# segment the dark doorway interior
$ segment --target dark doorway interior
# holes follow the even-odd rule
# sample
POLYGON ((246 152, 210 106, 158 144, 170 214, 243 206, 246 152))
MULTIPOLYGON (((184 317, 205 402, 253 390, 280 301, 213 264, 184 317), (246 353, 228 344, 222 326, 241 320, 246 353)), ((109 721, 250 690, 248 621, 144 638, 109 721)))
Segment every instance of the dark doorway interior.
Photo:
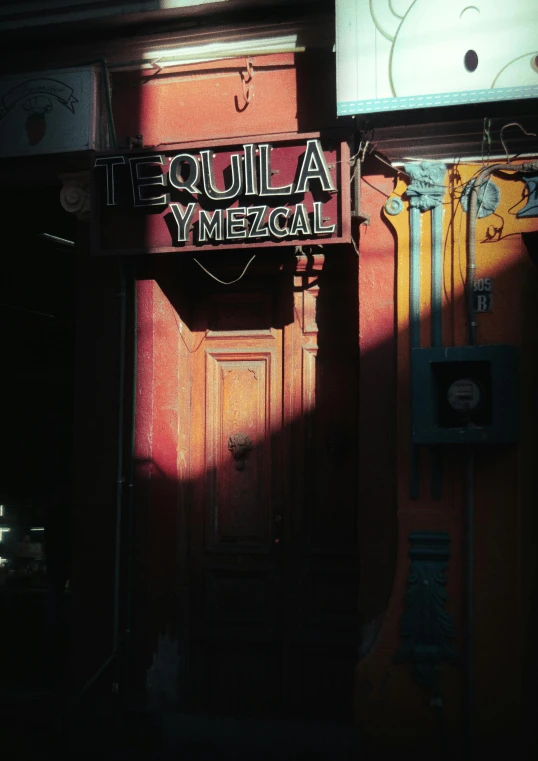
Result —
POLYGON ((72 439, 74 324, 74 274, 75 248, 42 235, 43 233, 73 242, 76 221, 59 204, 59 186, 13 187, 1 192, 0 201, 3 217, 2 273, 0 279, 0 331, 2 350, 0 421, 0 527, 2 531, 0 547, 0 648, 4 655, 0 683, 4 691, 42 687, 59 677, 65 646, 65 588, 69 573, 70 466, 72 439))

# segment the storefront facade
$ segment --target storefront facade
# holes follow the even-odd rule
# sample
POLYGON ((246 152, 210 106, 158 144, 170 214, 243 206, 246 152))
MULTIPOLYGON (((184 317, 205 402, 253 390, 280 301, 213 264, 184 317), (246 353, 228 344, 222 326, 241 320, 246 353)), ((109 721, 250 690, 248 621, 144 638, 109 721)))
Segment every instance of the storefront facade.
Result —
MULTIPOLYGON (((100 31, 78 51, 66 40, 52 55, 52 66, 85 67, 95 79, 94 142, 83 151, 3 159, 2 177, 31 192, 37 187, 36 172, 61 194, 75 253, 76 333, 72 365, 74 409, 71 531, 69 688, 73 695, 116 693, 127 707, 205 715, 355 723, 361 753, 373 759, 430 757, 443 747, 453 756, 478 741, 480 747, 532 747, 529 690, 533 671, 531 613, 536 576, 533 562, 536 344, 536 142, 499 160, 501 128, 518 118, 529 133, 536 123, 519 100, 504 107, 488 126, 489 152, 479 159, 483 117, 475 111, 408 113, 406 118, 337 116, 333 13, 319 6, 311 16, 298 4, 293 18, 280 8, 282 29, 253 17, 220 25, 207 16, 200 28, 170 31, 125 36, 100 31), (469 190, 474 178, 483 178, 489 195, 469 190)), ((49 111, 41 100, 25 141, 37 146, 49 111)), ((36 53, 29 64, 34 83, 44 74, 36 53)), ((27 97, 52 98, 41 90, 27 97)))

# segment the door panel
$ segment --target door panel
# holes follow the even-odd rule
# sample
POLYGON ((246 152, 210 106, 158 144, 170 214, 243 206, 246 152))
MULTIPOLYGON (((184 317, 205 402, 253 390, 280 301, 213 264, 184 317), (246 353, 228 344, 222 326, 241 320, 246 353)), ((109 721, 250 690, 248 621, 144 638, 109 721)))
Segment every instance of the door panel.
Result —
POLYGON ((317 716, 344 718, 351 716, 353 675, 358 649, 357 605, 358 597, 356 516, 357 512, 356 387, 358 350, 355 258, 342 254, 340 267, 331 272, 281 273, 264 278, 253 276, 225 289, 206 279, 189 290, 184 340, 190 348, 181 355, 182 371, 192 380, 190 401, 183 400, 183 425, 189 425, 191 501, 185 506, 189 517, 188 562, 189 605, 184 618, 190 643, 188 709, 232 715, 317 716))
POLYGON ((207 473, 206 531, 208 546, 212 551, 245 548, 269 551, 271 540, 271 466, 270 447, 272 407, 278 405, 278 388, 275 382, 273 352, 269 350, 265 352, 249 349, 230 351, 220 348, 206 348, 206 454, 205 469, 207 473))

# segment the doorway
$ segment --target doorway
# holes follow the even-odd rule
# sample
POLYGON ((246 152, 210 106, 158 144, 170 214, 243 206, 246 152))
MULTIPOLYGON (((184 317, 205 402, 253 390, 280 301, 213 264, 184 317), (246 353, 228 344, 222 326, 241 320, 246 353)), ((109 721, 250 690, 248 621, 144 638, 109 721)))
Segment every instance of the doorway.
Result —
MULTIPOLYGON (((358 346, 357 257, 343 246, 325 255, 291 257, 287 262, 260 255, 243 278, 231 285, 220 284, 186 260, 172 276, 170 270, 155 278, 164 298, 173 306, 178 348, 178 400, 179 542, 178 629, 185 666, 180 675, 183 710, 206 715, 293 718, 351 721, 353 676, 359 649, 357 518, 358 470, 358 346)), ((158 376, 160 360, 154 356, 154 374, 158 376)), ((224 272, 215 259, 213 272, 224 272)))

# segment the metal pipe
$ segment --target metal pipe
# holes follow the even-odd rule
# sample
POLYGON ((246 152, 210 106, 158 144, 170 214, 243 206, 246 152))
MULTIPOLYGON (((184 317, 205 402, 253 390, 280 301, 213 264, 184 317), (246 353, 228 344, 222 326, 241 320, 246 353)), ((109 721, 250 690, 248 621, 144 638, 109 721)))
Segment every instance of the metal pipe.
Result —
POLYGON ((130 692, 130 672, 132 617, 133 541, 133 526, 134 488, 135 456, 135 431, 137 399, 137 343, 138 331, 137 321, 138 315, 137 282, 133 274, 132 281, 132 358, 133 365, 132 374, 132 396, 129 476, 127 510, 126 554, 127 558, 126 605, 125 648, 124 696, 127 702, 130 692))
POLYGON ((120 357, 119 368, 118 413, 117 424, 118 428, 117 455, 116 504, 114 572, 113 613, 113 652, 117 652, 119 645, 120 572, 122 516, 122 506, 124 475, 123 448, 124 428, 125 365, 126 333, 126 285, 124 268, 121 258, 119 258, 120 276, 120 290, 119 294, 120 302, 120 357))
POLYGON ((476 181, 473 181, 470 187, 468 212, 467 227, 467 267, 465 287, 466 302, 468 318, 468 335, 469 345, 474 345, 476 342, 476 330, 477 324, 475 320, 474 303, 474 288, 476 264, 475 260, 476 242, 475 238, 476 234, 476 222, 478 202, 478 197, 476 187, 476 181))
POLYGON ((431 281, 431 342, 433 347, 437 347, 442 346, 442 289, 443 285, 442 270, 442 205, 435 205, 431 211, 431 237, 432 255, 431 266, 432 270, 431 281))
MULTIPOLYGON (((442 346, 442 303, 443 281, 442 250, 442 223, 443 211, 441 203, 431 208, 431 346, 436 347, 442 346)), ((432 445, 431 450, 432 461, 431 482, 431 495, 433 499, 440 500, 442 495, 443 463, 443 457, 441 447, 432 445)))
POLYGON ((117 150, 117 141, 111 101, 110 85, 108 75, 108 69, 106 60, 104 58, 100 58, 97 62, 101 64, 101 71, 105 96, 105 101, 110 134, 111 144, 112 149, 117 150))
POLYGON ((122 260, 118 258, 120 270, 120 289, 119 293, 120 303, 120 331, 119 340, 120 344, 118 417, 117 467, 116 490, 116 509, 114 561, 112 651, 102 664, 93 674, 66 707, 64 712, 59 718, 58 722, 59 734, 63 732, 64 722, 70 713, 89 690, 106 671, 116 658, 119 650, 119 611, 121 530, 121 515, 123 483, 123 458, 124 394, 126 326, 125 275, 122 260))
POLYGON ((409 210, 410 218, 410 329, 410 345, 411 349, 420 347, 420 209, 411 205, 409 210))

